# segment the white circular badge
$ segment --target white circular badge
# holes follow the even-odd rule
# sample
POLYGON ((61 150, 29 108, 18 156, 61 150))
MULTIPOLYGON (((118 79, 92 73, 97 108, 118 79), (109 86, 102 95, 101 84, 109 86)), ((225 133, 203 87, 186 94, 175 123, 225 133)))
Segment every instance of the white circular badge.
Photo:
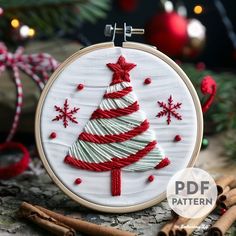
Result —
POLYGON ((212 211, 215 206, 217 198, 217 189, 216 184, 213 178, 205 171, 201 169, 197 168, 187 168, 180 171, 173 175, 168 184, 167 189, 167 199, 170 207, 179 215, 183 217, 190 218, 198 218, 203 216, 207 214, 212 211))

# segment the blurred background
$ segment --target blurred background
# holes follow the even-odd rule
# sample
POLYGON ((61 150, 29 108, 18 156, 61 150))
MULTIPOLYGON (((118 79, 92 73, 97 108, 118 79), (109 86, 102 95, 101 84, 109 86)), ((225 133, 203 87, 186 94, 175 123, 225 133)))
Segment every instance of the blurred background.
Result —
MULTIPOLYGON (((145 36, 135 35, 129 40, 154 45, 161 51, 169 56, 179 64, 191 79, 197 91, 203 106, 214 97, 214 101, 208 112, 204 113, 205 127, 205 136, 202 143, 202 148, 207 148, 209 143, 209 136, 220 134, 223 139, 220 144, 223 148, 223 155, 234 161, 236 152, 236 80, 235 76, 236 56, 236 2, 232 0, 216 0, 208 1, 198 0, 190 1, 178 0, 172 1, 166 0, 67 0, 0 0, 0 122, 1 141, 8 140, 13 140, 28 144, 33 145, 35 108, 42 89, 50 75, 55 70, 56 65, 81 48, 92 44, 112 40, 108 38, 104 38, 104 25, 117 23, 120 28, 124 22, 136 28, 145 28, 145 36), (201 89, 201 81, 207 76, 214 79, 217 84, 217 93, 211 90, 204 93, 201 89), (18 78, 21 84, 17 88, 16 74, 13 67, 14 62, 18 65, 18 78), (23 95, 19 92, 19 87, 23 87, 23 95), (36 66, 39 61, 41 66, 36 66)), ((122 41, 122 35, 117 35, 115 44, 120 45, 122 41)))
POLYGON ((208 66, 214 68, 228 68, 233 69, 236 64, 236 35, 235 31, 236 17, 235 11, 236 5, 235 1, 231 0, 223 0, 203 1, 205 0, 183 1, 151 0, 147 1, 141 0, 60 0, 41 0, 37 1, 31 0, 26 1, 20 0, 0 0, 0 39, 8 45, 17 47, 18 45, 25 44, 32 40, 38 39, 45 40, 50 40, 54 38, 67 38, 75 40, 83 45, 87 45, 101 42, 105 40, 103 32, 104 25, 116 22, 121 26, 124 22, 135 27, 146 28, 146 37, 133 37, 132 40, 147 43, 154 44, 161 50, 173 57, 182 58, 184 57, 186 61, 203 61, 208 66))
MULTIPOLYGON (((19 235, 45 235, 45 232, 34 229, 19 221, 15 214, 19 205, 23 201, 30 201, 52 208, 68 209, 68 214, 81 212, 88 213, 87 220, 96 222, 96 214, 72 204, 65 197, 51 182, 46 175, 35 146, 34 131, 34 123, 36 108, 41 91, 52 73, 61 62, 80 49, 93 44, 112 40, 104 37, 104 25, 117 23, 118 27, 122 27, 124 22, 136 28, 145 28, 145 35, 135 35, 127 40, 153 45, 173 59, 187 74, 196 89, 204 111, 204 134, 201 151, 196 166, 206 170, 215 176, 225 174, 235 174, 236 166, 236 0, 230 0, 89 0, 0 0, 0 198, 0 234, 9 235, 23 233, 19 235), (26 159, 29 152, 31 159, 30 164, 26 159), (23 172, 21 176, 13 178, 23 172)), ((134 220, 134 226, 127 221, 114 220, 114 215, 99 219, 99 224, 109 219, 111 225, 116 227, 118 222, 123 225, 128 225, 137 230, 154 229, 153 225, 149 227, 147 218, 149 214, 145 209, 144 220, 136 221, 143 213, 138 213, 134 220)), ((156 216, 156 210, 151 210, 150 220, 156 225, 160 223, 156 216)), ((122 45, 122 35, 116 35, 116 45, 122 45)), ((213 217, 209 217, 206 224, 211 224, 213 217)), ((220 215, 226 211, 222 207, 220 215)), ((163 214, 163 222, 167 219, 163 214)), ((143 235, 150 235, 145 232, 143 235)), ((162 212, 158 206, 158 211, 162 212)))

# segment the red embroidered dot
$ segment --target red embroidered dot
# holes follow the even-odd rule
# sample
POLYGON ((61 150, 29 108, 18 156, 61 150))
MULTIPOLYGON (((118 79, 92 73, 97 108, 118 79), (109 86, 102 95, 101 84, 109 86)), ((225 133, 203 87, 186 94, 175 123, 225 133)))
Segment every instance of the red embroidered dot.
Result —
POLYGON ((151 174, 148 178, 148 180, 149 182, 153 182, 155 177, 152 175, 151 174))
POLYGON ((84 87, 84 85, 82 84, 78 84, 77 88, 78 90, 82 90, 84 87))
POLYGON ((52 139, 55 139, 57 136, 58 135, 54 132, 53 131, 50 135, 51 140, 52 139))
POLYGON ((221 208, 220 211, 220 215, 223 215, 227 210, 225 208, 221 208))
POLYGON ((82 182, 81 178, 76 178, 78 179, 75 179, 74 183, 78 185, 82 183, 82 182))
POLYGON ((180 135, 176 135, 174 139, 174 141, 178 142, 182 140, 182 137, 180 135))
POLYGON ((151 78, 147 78, 144 80, 144 84, 147 84, 145 85, 151 84, 152 81, 151 78))

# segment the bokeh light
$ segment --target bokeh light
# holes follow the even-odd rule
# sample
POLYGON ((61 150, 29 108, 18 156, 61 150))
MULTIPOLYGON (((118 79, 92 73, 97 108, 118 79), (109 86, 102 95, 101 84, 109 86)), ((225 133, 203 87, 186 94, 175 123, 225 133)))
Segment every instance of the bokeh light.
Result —
POLYGON ((28 36, 31 37, 33 37, 35 34, 35 30, 33 28, 29 28, 28 32, 28 36))
POLYGON ((203 11, 203 7, 200 5, 196 5, 193 10, 195 14, 201 14, 203 11))
POLYGON ((12 19, 11 24, 12 27, 14 28, 18 28, 20 24, 19 20, 17 19, 12 19))

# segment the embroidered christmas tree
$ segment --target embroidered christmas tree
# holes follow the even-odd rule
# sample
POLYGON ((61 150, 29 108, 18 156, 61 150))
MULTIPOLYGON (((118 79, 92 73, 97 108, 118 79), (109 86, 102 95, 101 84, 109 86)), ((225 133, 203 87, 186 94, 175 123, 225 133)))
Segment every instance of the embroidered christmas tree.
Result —
POLYGON ((121 194, 121 169, 128 171, 146 171, 154 168, 159 169, 169 164, 169 160, 164 155, 162 151, 158 148, 156 138, 154 133, 151 129, 145 114, 140 108, 135 94, 132 87, 129 73, 136 65, 131 63, 127 63, 124 57, 120 56, 116 64, 108 63, 107 66, 113 73, 112 81, 107 89, 99 106, 92 114, 90 119, 85 126, 83 131, 73 145, 69 148, 69 152, 65 159, 65 163, 69 164, 77 168, 98 172, 107 171, 111 171, 111 192, 113 196, 117 196, 121 194))

